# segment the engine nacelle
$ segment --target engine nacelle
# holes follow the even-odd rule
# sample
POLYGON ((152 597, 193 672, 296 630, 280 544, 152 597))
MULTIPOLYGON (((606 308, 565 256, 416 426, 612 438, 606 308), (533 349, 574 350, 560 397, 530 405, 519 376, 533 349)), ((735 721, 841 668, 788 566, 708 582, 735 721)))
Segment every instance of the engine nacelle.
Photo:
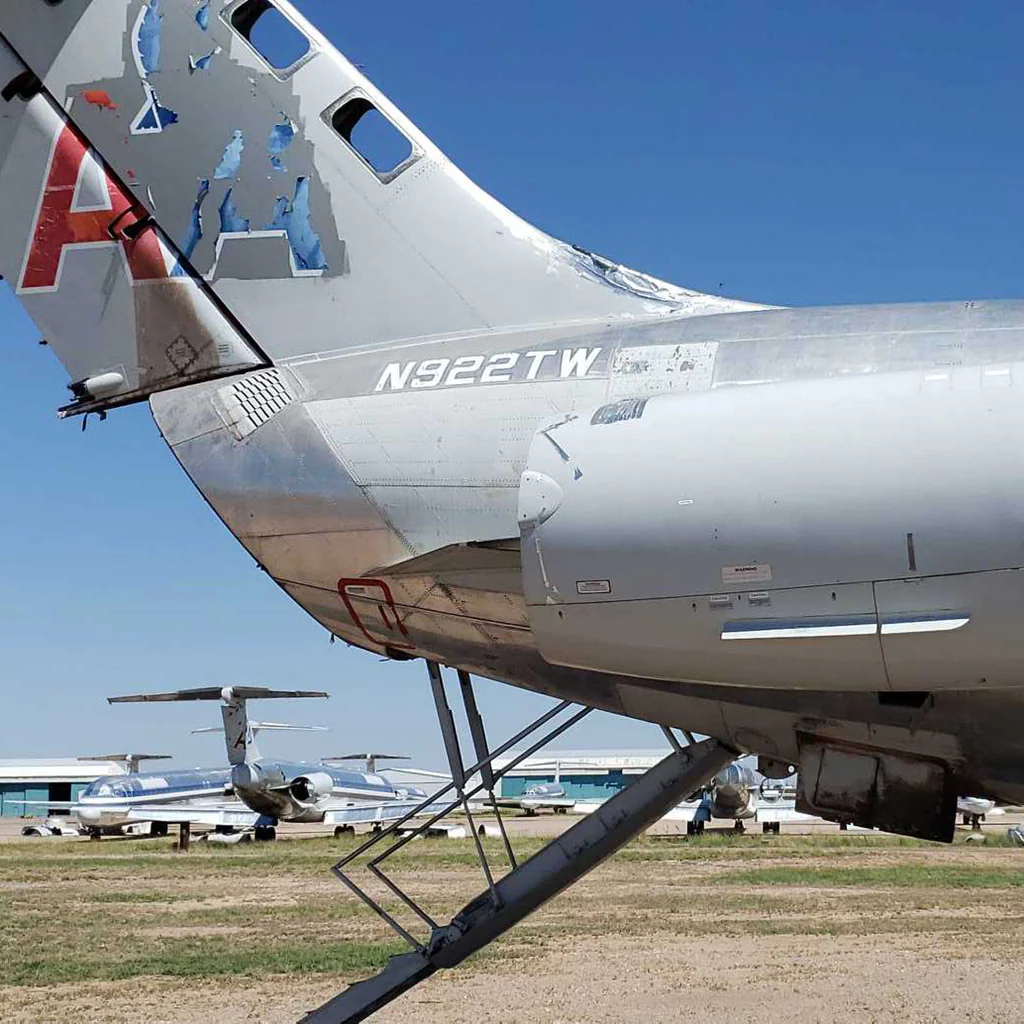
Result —
POLYGON ((332 793, 334 784, 333 780, 329 774, 321 772, 313 772, 306 775, 296 777, 289 786, 290 795, 298 804, 315 804, 332 793))
POLYGON ((743 820, 754 817, 758 807, 757 794, 758 783, 753 773, 741 765, 734 763, 717 774, 710 787, 710 813, 713 818, 743 820))
POLYGON ((551 663, 626 675, 756 686, 878 690, 994 687, 1024 683, 1024 636, 1016 615, 1024 594, 1024 493, 1024 405, 1006 383, 1024 367, 1003 365, 997 371, 979 367, 752 386, 614 402, 589 415, 564 418, 536 433, 522 480, 519 510, 524 588, 533 632, 542 655, 551 663))

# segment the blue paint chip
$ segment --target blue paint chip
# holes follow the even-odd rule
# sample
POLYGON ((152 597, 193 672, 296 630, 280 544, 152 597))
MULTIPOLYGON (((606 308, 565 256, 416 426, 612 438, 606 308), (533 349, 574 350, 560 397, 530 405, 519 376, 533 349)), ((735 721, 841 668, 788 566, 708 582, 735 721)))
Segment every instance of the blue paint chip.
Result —
MULTIPOLYGON (((202 223, 202 206, 210 190, 210 179, 201 179, 197 196, 193 206, 188 234, 182 246, 182 253, 186 258, 191 259, 196 247, 203 236, 202 223)), ((172 276, 185 276, 185 272, 179 261, 175 266, 172 276)))
POLYGON ((238 171, 244 149, 244 138, 241 130, 235 130, 232 139, 225 148, 222 158, 214 172, 214 178, 217 180, 234 179, 238 171))
POLYGON ((198 71, 208 71, 214 57, 219 52, 215 49, 208 54, 194 59, 190 54, 189 61, 189 69, 190 75, 198 71))
POLYGON ((134 125, 133 132, 158 132, 169 126, 178 122, 179 118, 176 112, 160 104, 156 93, 150 88, 148 106, 134 125))
POLYGON ((295 128, 291 121, 286 118, 282 122, 275 124, 271 130, 267 145, 267 149, 271 164, 275 170, 283 173, 287 170, 282 159, 282 155, 293 142, 295 135, 295 128))
POLYGON ((198 25, 204 32, 208 30, 210 21, 210 6, 211 0, 200 0, 195 12, 195 20, 198 25))
POLYGON ((273 220, 269 226, 269 230, 282 230, 286 232, 298 269, 308 271, 322 271, 327 269, 320 238, 312 226, 310 210, 310 185, 308 177, 297 178, 294 196, 290 203, 287 197, 279 197, 276 203, 273 220))
POLYGON ((219 209, 220 219, 220 233, 248 233, 250 229, 250 221, 240 216, 232 195, 233 190, 229 188, 219 209))
POLYGON ((159 70, 162 29, 162 0, 148 0, 145 13, 139 26, 136 44, 142 66, 147 76, 159 70))

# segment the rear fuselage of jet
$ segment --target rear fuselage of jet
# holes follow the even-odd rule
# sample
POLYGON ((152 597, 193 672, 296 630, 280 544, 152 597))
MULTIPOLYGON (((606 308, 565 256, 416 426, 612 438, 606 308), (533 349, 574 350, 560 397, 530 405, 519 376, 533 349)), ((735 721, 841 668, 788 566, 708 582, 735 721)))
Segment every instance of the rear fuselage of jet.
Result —
POLYGON ((1013 751, 1024 677, 1024 636, 1015 624, 1024 591, 1024 468, 1019 447, 1024 411, 1017 398, 1024 370, 1024 303, 964 302, 951 304, 763 311, 638 322, 616 321, 344 351, 285 362, 269 371, 288 399, 267 423, 228 422, 220 413, 240 384, 209 384, 153 396, 157 424, 194 482, 265 570, 308 612, 349 643, 398 658, 422 655, 537 690, 638 717, 724 736, 742 749, 796 763, 801 732, 912 752, 966 772, 961 789, 1019 794, 1023 766, 1013 751))

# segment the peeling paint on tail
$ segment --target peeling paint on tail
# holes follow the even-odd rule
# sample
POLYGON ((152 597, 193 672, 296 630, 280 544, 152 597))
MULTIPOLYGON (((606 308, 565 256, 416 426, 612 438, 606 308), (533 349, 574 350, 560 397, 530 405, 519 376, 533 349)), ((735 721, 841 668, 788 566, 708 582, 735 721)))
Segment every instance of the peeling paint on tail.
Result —
POLYGON ((271 164, 275 170, 283 173, 287 171, 282 159, 283 154, 293 142, 295 135, 295 127, 287 116, 282 114, 283 120, 272 127, 268 141, 267 148, 271 164))
POLYGON ((224 149, 222 157, 214 172, 214 180, 230 180, 235 178, 238 172, 245 147, 244 135, 241 130, 235 129, 231 140, 224 149))
POLYGON ((287 197, 279 197, 272 222, 268 229, 285 231, 299 270, 321 272, 327 269, 320 238, 312 227, 309 202, 309 179, 301 177, 297 180, 293 199, 290 204, 287 197))
MULTIPOLYGON (((191 259, 196 247, 203 236, 202 223, 202 206, 210 191, 210 179, 202 179, 196 199, 193 207, 188 235, 182 245, 182 252, 186 259, 191 259)), ((184 270, 179 261, 174 268, 173 276, 184 276, 184 270)))
POLYGON ((220 233, 248 233, 250 229, 250 221, 239 214, 238 208, 232 197, 232 190, 229 189, 219 209, 220 217, 220 233))

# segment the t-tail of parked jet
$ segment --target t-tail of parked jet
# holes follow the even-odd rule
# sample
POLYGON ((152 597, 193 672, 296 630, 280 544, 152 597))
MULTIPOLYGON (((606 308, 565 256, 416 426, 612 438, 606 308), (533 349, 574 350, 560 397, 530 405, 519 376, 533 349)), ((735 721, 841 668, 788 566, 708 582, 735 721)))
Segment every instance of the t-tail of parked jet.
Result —
MULTIPOLYGON (((486 332, 524 325, 737 310, 752 306, 674 287, 552 238, 520 219, 471 182, 286 0, 64 0, 59 4, 0 0, 0 218, 0 267, 73 377, 74 411, 102 409, 193 381, 259 368, 268 362, 398 339, 486 332)), ((480 368, 470 356, 450 368, 468 381, 480 368)))
POLYGON ((152 694, 140 694, 108 698, 109 703, 177 702, 182 701, 220 701, 228 760, 231 766, 257 760, 261 757, 255 741, 256 733, 265 728, 302 728, 252 722, 248 719, 246 701, 255 699, 327 698, 329 694, 323 691, 279 690, 261 687, 206 687, 152 694))

